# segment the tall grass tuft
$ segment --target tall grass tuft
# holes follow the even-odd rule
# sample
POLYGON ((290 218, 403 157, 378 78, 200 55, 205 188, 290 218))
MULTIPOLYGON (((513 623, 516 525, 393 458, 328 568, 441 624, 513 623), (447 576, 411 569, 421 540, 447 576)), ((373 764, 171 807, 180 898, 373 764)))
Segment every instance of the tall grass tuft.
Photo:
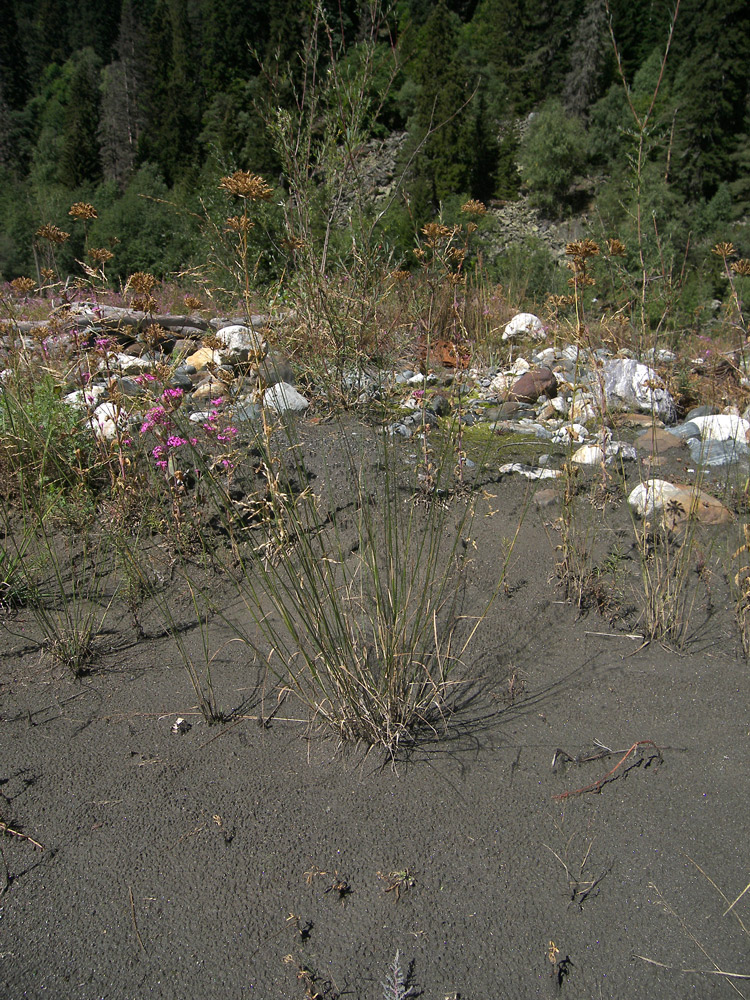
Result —
POLYGON ((401 451, 385 431, 377 431, 356 451, 342 427, 339 440, 343 453, 343 486, 328 485, 316 493, 306 478, 299 443, 290 439, 288 460, 275 483, 264 545, 235 544, 239 570, 234 577, 246 615, 223 618, 286 689, 294 693, 307 708, 312 723, 330 728, 342 742, 358 742, 385 749, 393 757, 427 728, 434 732, 448 722, 459 663, 479 623, 461 615, 461 595, 468 568, 474 501, 464 493, 453 497, 453 451, 447 447, 436 463, 431 494, 421 491, 416 466, 406 471, 401 451), (366 464, 374 459, 376 472, 366 471, 366 464))

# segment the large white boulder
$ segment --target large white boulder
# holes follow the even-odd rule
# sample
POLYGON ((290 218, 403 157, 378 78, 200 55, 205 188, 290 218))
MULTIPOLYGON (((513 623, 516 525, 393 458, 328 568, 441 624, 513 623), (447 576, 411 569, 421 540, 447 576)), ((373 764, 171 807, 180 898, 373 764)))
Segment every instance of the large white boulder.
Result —
POLYGON ((304 412, 309 406, 309 401, 290 384, 285 382, 280 382, 266 390, 263 397, 264 405, 278 413, 283 413, 287 412, 296 413, 304 412))
POLYGON ((663 380, 653 369, 632 359, 615 359, 606 363, 601 370, 606 403, 607 407, 613 410, 636 411, 651 413, 667 423, 673 422, 675 415, 675 407, 671 396, 663 380))
POLYGON ((243 325, 236 324, 224 327, 218 330, 215 336, 221 345, 220 350, 225 359, 231 363, 248 363, 252 365, 260 365, 268 353, 268 345, 262 336, 250 327, 243 325))
POLYGON ((514 316, 506 326, 501 340, 532 339, 538 341, 542 341, 546 339, 546 334, 544 326, 541 320, 533 314, 527 313, 519 313, 514 316))

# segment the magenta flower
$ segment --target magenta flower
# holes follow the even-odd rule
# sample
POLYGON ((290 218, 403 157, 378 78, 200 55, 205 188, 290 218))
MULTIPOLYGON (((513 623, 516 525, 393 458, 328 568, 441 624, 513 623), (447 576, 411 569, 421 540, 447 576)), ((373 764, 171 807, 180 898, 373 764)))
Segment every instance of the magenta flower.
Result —
POLYGON ((186 439, 175 435, 172 435, 167 438, 167 444, 169 447, 176 448, 181 446, 187 443, 186 439))
POLYGON ((144 421, 140 429, 140 433, 143 434, 151 430, 156 426, 162 426, 168 421, 168 417, 164 407, 158 406, 146 412, 144 421))
POLYGON ((162 398, 165 399, 170 399, 175 400, 181 398, 183 394, 183 390, 178 388, 168 388, 163 391, 162 398))

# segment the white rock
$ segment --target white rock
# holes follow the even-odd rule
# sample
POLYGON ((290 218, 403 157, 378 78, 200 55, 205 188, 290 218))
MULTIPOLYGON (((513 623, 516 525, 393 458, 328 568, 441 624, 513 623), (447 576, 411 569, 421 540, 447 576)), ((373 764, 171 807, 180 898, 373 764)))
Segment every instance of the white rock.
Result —
POLYGON ((105 370, 117 371, 123 374, 136 375, 151 369, 154 365, 154 359, 146 356, 138 356, 121 353, 115 353, 110 355, 106 360, 102 359, 98 366, 100 371, 105 370))
POLYGON ((675 410, 673 400, 660 376, 651 368, 632 359, 615 359, 605 364, 602 371, 606 403, 611 409, 631 411, 635 410, 655 414, 667 424, 674 420, 675 410))
POLYGON ((541 320, 533 314, 527 313, 519 313, 514 316, 506 326, 501 340, 510 340, 524 338, 530 338, 535 340, 542 341, 546 339, 546 335, 544 326, 541 320))
POLYGON ((569 415, 571 420, 583 423, 596 420, 598 415, 593 398, 587 394, 576 394, 573 398, 569 408, 569 415))
POLYGON ((677 486, 661 479, 650 479, 634 488, 628 498, 628 504, 641 518, 653 514, 654 510, 659 510, 666 506, 680 491, 677 486))
POLYGON ((223 356, 231 363, 241 363, 260 364, 268 353, 267 343, 261 335, 251 328, 244 325, 229 325, 218 330, 215 337, 222 345, 220 349, 223 356))
POLYGON ((100 398, 105 390, 103 386, 92 385, 86 389, 75 390, 64 397, 63 400, 66 404, 78 410, 91 410, 96 408, 100 398))
POLYGON ((585 441, 589 436, 588 431, 585 426, 576 423, 562 425, 555 433, 552 439, 554 444, 559 444, 568 445, 572 442, 585 441))
POLYGON ((519 463, 508 463, 500 467, 498 471, 502 474, 509 474, 514 473, 519 474, 528 479, 535 480, 551 479, 560 477, 562 474, 560 470, 549 469, 529 466, 519 463))
POLYGON ((540 351, 536 354, 535 359, 539 364, 548 365, 554 362, 556 354, 555 348, 549 347, 540 351))
POLYGON ((522 357, 518 357, 514 362, 509 371, 517 375, 522 375, 531 369, 530 363, 522 357))
POLYGON ((750 434, 750 421, 731 413, 696 417, 690 420, 689 423, 696 425, 700 432, 701 439, 704 443, 710 441, 738 441, 744 444, 748 441, 748 434, 750 434))
POLYGON ((492 392, 500 396, 505 395, 512 387, 516 380, 515 374, 500 373, 492 379, 489 388, 492 392))
POLYGON ((266 390, 263 397, 264 405, 278 413, 290 412, 297 413, 305 412, 309 405, 308 400, 291 385, 285 382, 280 382, 266 390))
POLYGON ((124 426, 125 416, 119 406, 112 402, 105 402, 96 407, 91 417, 93 431, 98 440, 107 442, 113 440, 117 434, 118 428, 124 426))
POLYGON ((594 466, 599 465, 603 462, 605 458, 603 450, 597 445, 584 445, 575 452, 571 458, 571 461, 579 465, 588 466, 594 466))

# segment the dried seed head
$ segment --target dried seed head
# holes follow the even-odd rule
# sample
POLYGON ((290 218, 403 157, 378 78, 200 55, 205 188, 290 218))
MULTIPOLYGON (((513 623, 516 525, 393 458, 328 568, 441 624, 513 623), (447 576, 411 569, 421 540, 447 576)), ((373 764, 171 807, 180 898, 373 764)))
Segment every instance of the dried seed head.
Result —
POLYGON ((95 219, 98 217, 95 208, 91 204, 83 202, 77 202, 72 205, 69 211, 69 215, 82 221, 87 221, 95 219))
POLYGON ((304 240, 301 237, 291 236, 282 240, 282 245, 288 250, 292 252, 296 252, 304 248, 305 244, 304 240))
POLYGON ((406 281, 410 278, 410 273, 405 270, 396 270, 390 273, 390 277, 393 281, 401 283, 406 281))
POLYGON ((219 187, 225 190, 231 195, 251 200, 270 200, 273 190, 261 176, 245 171, 239 170, 228 176, 223 177, 220 182, 219 187))
POLYGON ((571 242, 566 245, 566 254, 576 259, 584 260, 592 256, 598 255, 600 251, 599 245, 592 240, 588 239, 576 241, 571 242))
POLYGON ((470 199, 461 207, 461 211, 466 214, 482 216, 486 213, 487 209, 483 202, 474 199, 470 199))
POLYGON ((712 252, 716 255, 721 257, 725 260, 729 257, 733 256, 736 252, 734 245, 730 242, 719 242, 713 247, 712 252))
POLYGON ((70 235, 52 223, 48 223, 38 229, 36 235, 44 239, 53 244, 59 245, 66 242, 70 235))
POLYGON ((135 272, 129 278, 125 289, 131 289, 138 294, 149 296, 157 284, 157 280, 152 274, 145 272, 135 272))
POLYGON ((595 279, 582 272, 578 272, 575 276, 568 279, 568 285, 571 287, 586 287, 595 285, 595 279))
POLYGON ((750 276, 750 260, 746 258, 743 258, 734 262, 730 265, 732 271, 736 274, 743 277, 750 276))
POLYGON ((131 305, 134 310, 146 313, 153 313, 157 305, 156 300, 153 296, 149 295, 134 297, 131 302, 131 305))
POLYGON ((91 248, 89 251, 89 256, 94 263, 99 267, 103 267, 107 263, 113 259, 114 255, 111 251, 106 248, 91 248))
POLYGON ((245 217, 239 216, 236 216, 227 218, 225 229, 227 231, 232 231, 240 233, 246 233, 255 226, 253 221, 245 217))
POLYGON ((42 277, 45 282, 50 283, 56 280, 56 274, 54 270, 49 268, 42 268, 41 273, 42 277))
POLYGON ((20 295, 29 295, 36 287, 34 280, 28 277, 19 277, 12 280, 10 284, 13 291, 20 295))
POLYGON ((201 300, 194 296, 190 295, 185 295, 184 300, 187 309, 191 311, 197 311, 203 308, 201 300))
POLYGON ((612 238, 606 240, 608 254, 611 256, 617 256, 621 257, 626 255, 626 249, 623 243, 618 238, 612 238))

